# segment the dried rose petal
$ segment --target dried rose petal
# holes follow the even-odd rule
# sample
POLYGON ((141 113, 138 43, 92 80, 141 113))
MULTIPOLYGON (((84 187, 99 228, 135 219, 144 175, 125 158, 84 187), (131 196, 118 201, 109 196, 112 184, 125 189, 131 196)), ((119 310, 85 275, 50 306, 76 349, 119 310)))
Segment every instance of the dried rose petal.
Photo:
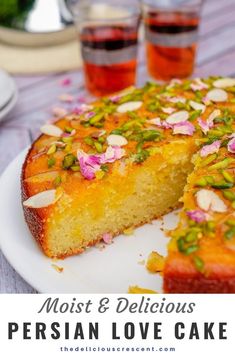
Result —
POLYGON ((208 87, 208 85, 204 83, 201 79, 197 78, 196 79, 195 77, 194 82, 192 82, 190 86, 193 91, 201 90, 209 88, 208 87))
POLYGON ((182 84, 182 81, 180 79, 174 78, 173 80, 172 78, 168 86, 166 87, 168 88, 172 88, 173 87, 177 84, 182 84))
POLYGON ((100 156, 94 155, 89 155, 84 152, 85 151, 79 150, 77 152, 77 157, 79 162, 81 173, 84 177, 85 178, 89 180, 95 178, 95 173, 100 170, 101 163, 100 162, 100 156))
POLYGON ((201 157, 205 157, 211 154, 216 153, 218 152, 221 145, 221 140, 220 142, 219 140, 214 142, 209 145, 207 145, 203 146, 201 150, 200 151, 200 155, 201 157))
POLYGON ((207 218, 206 212, 205 214, 202 210, 191 210, 193 211, 188 211, 186 212, 189 218, 193 220, 198 223, 204 222, 207 218))
POLYGON ((105 243, 109 245, 112 243, 112 239, 113 239, 112 235, 109 233, 104 233, 102 238, 104 242, 105 243))
POLYGON ((208 132, 210 128, 207 122, 200 118, 197 119, 198 124, 201 128, 201 129, 204 134, 208 134, 206 133, 208 132))
POLYGON ((101 160, 101 164, 110 163, 116 162, 114 161, 121 159, 125 154, 125 150, 118 146, 109 146, 106 151, 106 152, 100 155, 101 160))
POLYGON ((195 128, 193 124, 187 121, 183 122, 181 122, 173 126, 173 134, 180 134, 192 136, 195 130, 195 128))
POLYGON ((70 137, 75 135, 76 134, 76 130, 74 128, 72 131, 68 133, 66 132, 63 133, 61 137, 70 137))
POLYGON ((82 105, 76 106, 73 107, 71 111, 74 114, 80 115, 83 114, 93 108, 91 105, 83 104, 82 105))
POLYGON ((108 163, 112 163, 120 159, 125 155, 125 151, 121 148, 117 146, 109 146, 106 151, 105 153, 101 154, 90 155, 81 150, 77 150, 77 156, 79 163, 81 171, 81 173, 84 177, 85 178, 89 180, 94 179, 95 177, 96 172, 101 170, 101 166, 104 164, 108 163))
POLYGON ((205 121, 200 118, 197 119, 197 121, 202 130, 204 134, 208 134, 207 133, 214 125, 214 121, 219 115, 220 117, 221 111, 219 109, 215 109, 209 116, 206 121, 205 121))
POLYGON ((235 137, 233 138, 229 141, 229 142, 227 146, 229 152, 234 153, 235 153, 235 137))
POLYGON ((122 96, 117 95, 115 96, 109 97, 109 100, 114 103, 118 103, 121 97, 122 96))
POLYGON ((67 110, 62 107, 53 107, 52 110, 52 114, 56 117, 61 117, 65 116, 68 112, 67 110))
POLYGON ((67 78, 62 79, 60 83, 62 87, 63 86, 67 86, 71 85, 72 81, 71 78, 67 77, 67 78))
POLYGON ((153 118, 155 119, 151 119, 146 122, 149 123, 153 125, 167 129, 171 129, 172 127, 172 125, 167 123, 167 122, 163 120, 163 121, 159 118, 153 118))

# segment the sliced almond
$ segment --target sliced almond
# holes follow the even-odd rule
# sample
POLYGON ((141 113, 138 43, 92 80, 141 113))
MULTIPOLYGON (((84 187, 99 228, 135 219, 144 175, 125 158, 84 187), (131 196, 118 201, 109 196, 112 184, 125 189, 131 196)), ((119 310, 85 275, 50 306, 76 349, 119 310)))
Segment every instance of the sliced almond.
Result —
POLYGON ((221 111, 219 109, 215 109, 209 116, 207 120, 210 126, 210 124, 213 124, 214 119, 215 119, 221 115, 221 111))
POLYGON ((118 106, 117 111, 117 112, 121 113, 125 113, 129 111, 133 111, 137 110, 142 106, 143 102, 141 101, 132 101, 130 102, 124 103, 118 106))
POLYGON ((206 97, 210 100, 214 102, 223 102, 228 100, 228 96, 227 92, 222 89, 218 88, 214 88, 216 89, 213 89, 208 92, 206 97))
POLYGON ((163 112, 167 114, 171 114, 175 112, 176 109, 172 107, 165 107, 167 108, 164 107, 162 108, 161 108, 163 112))
POLYGON ((46 172, 35 175, 30 177, 24 180, 27 182, 34 183, 40 183, 53 181, 59 174, 59 172, 57 171, 49 171, 51 172, 46 172))
POLYGON ((123 146, 127 144, 128 142, 126 138, 120 135, 118 135, 112 134, 107 137, 107 141, 108 145, 113 146, 123 146))
POLYGON ((55 125, 51 124, 46 124, 44 125, 40 128, 41 132, 49 136, 56 137, 60 137, 63 133, 62 129, 61 129, 55 125))
POLYGON ((183 111, 179 111, 170 115, 166 120, 167 123, 171 124, 175 124, 180 122, 184 122, 188 120, 189 116, 189 115, 188 111, 182 110, 183 111))
POLYGON ((196 200, 198 205, 202 210, 207 211, 211 210, 212 211, 216 212, 223 213, 227 211, 227 207, 223 200, 213 191, 205 189, 201 189, 203 190, 199 190, 196 194, 196 200))
POLYGON ((23 204, 25 207, 34 208, 40 208, 47 207, 50 205, 54 204, 62 194, 60 192, 59 196, 55 188, 50 190, 44 191, 34 195, 23 202, 23 204))
POLYGON ((202 112, 203 114, 204 112, 206 108, 207 107, 203 104, 196 102, 192 100, 190 100, 189 103, 191 107, 195 110, 201 110, 202 112))
POLYGON ((219 88, 227 88, 235 86, 235 79, 233 78, 223 78, 219 79, 215 81, 214 80, 214 84, 213 82, 214 87, 219 88))

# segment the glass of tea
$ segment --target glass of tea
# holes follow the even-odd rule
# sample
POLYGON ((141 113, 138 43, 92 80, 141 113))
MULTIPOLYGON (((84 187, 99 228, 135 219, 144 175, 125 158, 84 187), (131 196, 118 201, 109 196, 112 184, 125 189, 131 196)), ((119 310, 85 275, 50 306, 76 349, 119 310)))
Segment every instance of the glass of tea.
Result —
POLYGON ((137 0, 127 0, 109 1, 105 0, 101 1, 97 0, 80 0, 76 1, 70 1, 70 7, 73 14, 78 31, 82 57, 86 86, 89 92, 97 96, 104 96, 121 90, 135 84, 137 60, 138 30, 140 19, 140 8, 137 0))
POLYGON ((175 78, 186 78, 192 74, 194 67, 197 46, 199 22, 200 22, 200 14, 203 0, 142 0, 142 9, 144 21, 146 46, 147 64, 149 73, 154 79, 166 81, 175 78))

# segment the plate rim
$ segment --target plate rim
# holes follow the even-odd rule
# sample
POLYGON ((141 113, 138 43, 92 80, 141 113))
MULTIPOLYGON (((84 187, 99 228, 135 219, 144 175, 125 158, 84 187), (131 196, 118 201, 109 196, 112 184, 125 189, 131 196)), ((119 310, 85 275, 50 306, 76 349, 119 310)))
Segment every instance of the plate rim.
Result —
POLYGON ((18 89, 14 80, 12 79, 14 87, 14 92, 12 96, 8 102, 0 112, 0 123, 6 118, 7 118, 9 113, 12 111, 16 104, 18 100, 18 96, 19 94, 18 89))

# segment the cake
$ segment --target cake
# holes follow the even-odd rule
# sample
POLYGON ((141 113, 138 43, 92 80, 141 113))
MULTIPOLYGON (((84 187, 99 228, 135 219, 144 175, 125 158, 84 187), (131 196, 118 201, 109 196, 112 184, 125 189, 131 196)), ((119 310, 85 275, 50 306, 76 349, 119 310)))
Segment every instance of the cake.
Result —
POLYGON ((42 134, 33 144, 28 153, 22 169, 22 198, 25 218, 30 230, 46 255, 53 258, 61 258, 80 253, 90 246, 102 240, 108 243, 117 235, 129 228, 139 226, 165 214, 179 205, 179 200, 184 203, 177 229, 171 232, 168 253, 164 269, 164 288, 166 292, 235 292, 235 219, 234 162, 235 144, 234 124, 235 112, 235 79, 229 78, 211 77, 206 79, 174 80, 164 86, 149 82, 142 88, 132 88, 111 97, 107 97, 88 105, 83 105, 67 116, 52 124, 47 124, 41 127, 42 134))

